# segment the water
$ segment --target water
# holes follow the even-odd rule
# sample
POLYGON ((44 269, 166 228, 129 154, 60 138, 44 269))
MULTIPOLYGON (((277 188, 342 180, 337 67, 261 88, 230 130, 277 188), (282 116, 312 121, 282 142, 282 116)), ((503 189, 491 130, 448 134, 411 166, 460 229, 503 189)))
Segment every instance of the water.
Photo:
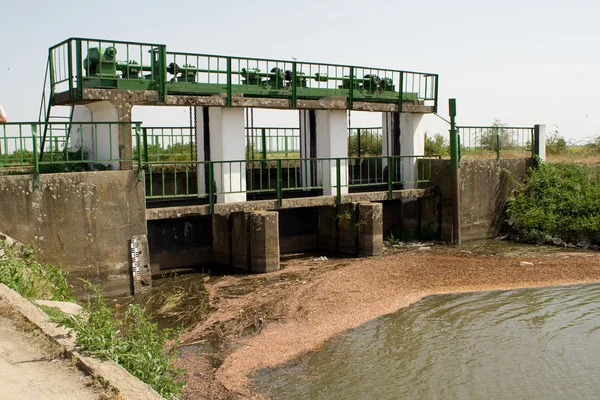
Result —
POLYGON ((564 399, 600 399, 600 285, 582 285, 472 294, 432 296, 394 314, 382 317, 332 339, 320 350, 278 369, 259 371, 255 377, 256 388, 274 399, 564 399))

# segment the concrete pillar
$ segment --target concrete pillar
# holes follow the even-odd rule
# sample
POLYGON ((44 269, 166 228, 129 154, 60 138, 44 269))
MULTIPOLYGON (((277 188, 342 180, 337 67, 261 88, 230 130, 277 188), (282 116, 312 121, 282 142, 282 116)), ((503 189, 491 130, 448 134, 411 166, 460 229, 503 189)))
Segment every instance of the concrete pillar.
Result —
POLYGON ((357 255, 357 230, 356 221, 357 223, 356 213, 357 203, 345 203, 337 205, 337 218, 338 240, 338 249, 339 253, 353 255, 357 255))
POLYGON ((218 264, 226 265, 230 265, 232 261, 230 257, 231 253, 231 231, 229 227, 229 220, 228 215, 213 214, 212 219, 212 261, 218 264))
MULTIPOLYGON (((122 140, 118 124, 88 124, 95 122, 114 122, 119 120, 119 114, 116 107, 109 101, 101 101, 84 105, 75 105, 73 110, 71 130, 69 134, 70 139, 69 144, 72 150, 78 150, 82 149, 88 153, 89 160, 107 160, 123 158, 126 139, 122 140), (79 125, 78 122, 87 123, 79 125)), ((119 161, 102 163, 110 169, 118 169, 126 166, 121 166, 119 161)), ((131 130, 127 133, 129 140, 129 154, 131 154, 131 130)))
MULTIPOLYGON (((424 139, 425 132, 422 122, 424 114, 408 113, 400 113, 400 156, 420 156, 424 155, 424 139)), ((400 173, 405 189, 417 188, 416 182, 418 174, 416 157, 408 157, 402 160, 400 173)))
POLYGON ((545 140, 546 126, 544 125, 534 125, 534 155, 537 155, 542 161, 546 161, 546 138, 545 140))
POLYGON ((248 213, 249 233, 250 268, 253 273, 263 273, 276 271, 280 269, 279 230, 278 212, 269 211, 258 211, 248 213))
MULTIPOLYGON (((407 113, 394 113, 388 112, 382 114, 382 123, 383 131, 382 144, 383 156, 420 156, 424 155, 424 136, 425 134, 422 122, 423 114, 407 113)), ((413 182, 417 180, 417 162, 415 158, 405 158, 396 168, 395 172, 404 183, 404 189, 416 188, 418 186, 413 182)), ((387 160, 383 160, 384 168, 387 164, 387 160)))
POLYGON ((206 147, 210 148, 205 141, 206 130, 208 130, 208 119, 203 107, 195 107, 196 119, 196 150, 197 170, 197 180, 198 196, 205 196, 208 192, 206 185, 206 179, 208 171, 207 164, 201 163, 205 161, 210 161, 210 153, 207 158, 206 147))
POLYGON ((355 225, 358 235, 358 254, 366 256, 381 255, 383 248, 383 205, 380 203, 358 203, 358 218, 355 225))
POLYGON ((325 252, 333 253, 337 252, 337 221, 336 206, 321 206, 317 208, 317 244, 318 250, 327 251, 325 252))
MULTIPOLYGON (((210 155, 211 159, 214 163, 214 180, 217 196, 217 202, 221 203, 238 202, 246 201, 246 176, 244 108, 210 107, 208 113, 209 119, 210 155)), ((201 129, 202 137, 205 130, 201 129)))
POLYGON ((232 267, 240 269, 250 271, 251 262, 250 257, 251 248, 250 233, 249 214, 246 212, 240 211, 242 212, 234 212, 230 214, 231 238, 231 253, 232 267))
MULTIPOLYGON (((300 132, 300 159, 317 158, 316 147, 316 116, 314 110, 299 110, 300 122, 299 121, 300 132)), ((307 188, 316 185, 316 177, 314 173, 317 164, 313 161, 304 161, 301 165, 301 180, 303 187, 307 188)))
MULTIPOLYGON (((317 158, 342 158, 340 166, 340 181, 342 194, 348 193, 348 172, 347 115, 345 110, 315 110, 316 120, 316 124, 317 158)), ((323 191, 324 195, 331 195, 336 194, 337 176, 336 160, 319 160, 317 163, 317 179, 324 187, 323 191)))

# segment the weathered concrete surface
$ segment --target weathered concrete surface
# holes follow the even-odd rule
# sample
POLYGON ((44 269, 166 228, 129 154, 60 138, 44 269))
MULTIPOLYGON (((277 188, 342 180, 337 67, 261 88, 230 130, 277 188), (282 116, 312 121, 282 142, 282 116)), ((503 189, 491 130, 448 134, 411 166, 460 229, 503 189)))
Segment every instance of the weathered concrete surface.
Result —
POLYGON ((148 221, 147 225, 151 264, 153 273, 172 268, 189 267, 207 262, 211 258, 212 230, 210 216, 192 216, 180 218, 155 220, 148 221))
POLYGON ((358 203, 358 218, 356 224, 356 228, 358 236, 358 255, 369 256, 380 255, 383 251, 383 205, 380 203, 358 203))
POLYGON ((337 219, 337 214, 335 205, 330 206, 323 206, 317 207, 317 241, 318 249, 327 252, 333 253, 338 251, 337 226, 338 228, 337 219))
MULTIPOLYGON (((122 101, 131 105, 165 105, 160 103, 156 91, 146 91, 113 89, 83 88, 83 99, 79 104, 104 100, 112 100, 122 101)), ((227 106, 226 96, 222 94, 207 96, 197 96, 169 94, 166 105, 180 106, 202 106, 223 107, 227 106)), ((280 109, 292 109, 291 99, 249 98, 239 94, 232 94, 232 107, 250 107, 280 109)), ((348 100, 344 97, 328 97, 314 100, 297 99, 297 109, 330 109, 344 110, 348 109, 348 100)), ((398 103, 378 103, 353 101, 353 109, 359 111, 386 112, 398 112, 398 103)), ((435 109, 431 106, 427 106, 418 101, 407 101, 402 104, 402 112, 415 113, 433 113, 435 109)), ((56 104, 75 104, 71 100, 68 91, 56 95, 56 104)))
POLYGON ((92 376, 105 382, 108 386, 114 388, 125 400, 164 400, 161 396, 146 384, 130 374, 119 365, 111 361, 101 361, 97 359, 81 355, 75 348, 75 336, 70 334, 66 328, 58 326, 50 321, 47 315, 40 309, 11 289, 0 283, 0 297, 18 311, 21 315, 40 329, 42 333, 55 342, 62 348, 65 355, 74 359, 78 367, 85 371, 92 376))
POLYGON ((236 268, 251 271, 250 267, 251 263, 250 254, 252 250, 250 241, 251 239, 249 213, 245 212, 234 212, 230 214, 231 238, 231 254, 232 266, 236 268))
MULTIPOLYGON (((152 220, 165 219, 201 215, 210 215, 210 210, 208 205, 193 205, 189 206, 183 206, 146 209, 146 220, 152 220)), ((219 204, 214 204, 215 213, 224 214, 239 211, 277 210, 277 200, 260 200, 235 203, 219 204)), ((336 196, 320 196, 318 197, 310 197, 291 199, 283 199, 281 209, 288 209, 308 207, 328 206, 332 206, 336 205, 336 196)), ((377 192, 355 193, 342 195, 342 203, 359 202, 369 202, 391 200, 387 191, 377 192)), ((393 190, 391 199, 394 200, 436 196, 436 189, 430 186, 429 188, 419 189, 393 190)))
POLYGON ((250 270, 255 273, 263 273, 276 271, 280 269, 280 256, 278 212, 256 211, 248 213, 249 232, 250 270))
POLYGON ((357 203, 344 203, 337 206, 337 213, 336 218, 338 233, 337 237, 338 243, 337 247, 339 252, 343 254, 354 255, 358 255, 358 249, 357 247, 358 243, 357 228, 356 224, 357 220, 357 203))
POLYGON ((229 225, 229 214, 214 214, 212 217, 212 261, 219 264, 226 265, 230 265, 232 261, 231 258, 231 231, 229 225))
MULTIPOLYGON (((486 160, 478 159, 462 159, 460 170, 461 178, 460 182, 461 196, 461 230, 462 240, 468 240, 484 238, 495 233, 498 228, 499 218, 517 182, 522 181, 527 169, 533 165, 533 161, 529 158, 521 159, 486 160)), ((451 198, 450 175, 450 160, 433 160, 432 165, 432 175, 431 184, 439 186, 444 202, 442 225, 446 228, 442 230, 442 237, 448 238, 448 226, 451 230, 451 217, 448 221, 448 205, 451 198)))
MULTIPOLYGON (((85 278, 104 287, 106 292, 117 293, 129 293, 129 280, 130 254, 129 241, 133 236, 145 237, 147 233, 145 219, 145 202, 143 183, 137 181, 137 175, 132 171, 107 171, 97 172, 53 174, 41 175, 38 188, 34 188, 32 176, 0 176, 0 230, 24 243, 32 243, 36 250, 40 263, 60 264, 65 271, 69 272, 69 281, 79 285, 77 278, 85 278)), ((142 270, 142 278, 148 285, 151 281, 150 269, 147 264, 142 270)), ((147 247, 139 250, 148 255, 147 247)))

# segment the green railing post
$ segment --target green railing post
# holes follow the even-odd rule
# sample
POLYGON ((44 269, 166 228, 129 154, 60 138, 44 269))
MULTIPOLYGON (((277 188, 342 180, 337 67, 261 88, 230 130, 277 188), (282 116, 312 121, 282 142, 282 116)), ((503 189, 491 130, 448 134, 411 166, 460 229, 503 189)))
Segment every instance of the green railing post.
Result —
POLYGON ((401 70, 400 73, 399 92, 399 99, 398 108, 398 112, 401 113, 403 108, 403 96, 404 78, 404 74, 401 70))
POLYGON ((341 160, 340 158, 336 158, 336 200, 337 204, 341 204, 342 199, 341 196, 341 160))
POLYGON ((387 158, 388 168, 388 199, 392 200, 393 196, 393 174, 394 168, 392 164, 393 160, 392 156, 388 156, 387 158))
POLYGON ((68 64, 67 68, 69 77, 68 76, 69 86, 69 95, 70 99, 73 99, 74 95, 73 77, 74 77, 72 66, 73 55, 72 48, 72 41, 68 41, 67 46, 67 53, 68 51, 67 60, 68 64))
POLYGON ((357 128, 357 146, 358 158, 362 157, 361 156, 361 129, 359 128, 357 128))
POLYGON ((227 107, 231 107, 232 105, 232 62, 231 57, 227 57, 227 63, 226 61, 227 67, 227 107))
POLYGON ((141 148, 141 144, 140 131, 141 129, 139 121, 135 126, 136 141, 137 153, 137 170, 138 168, 137 174, 138 182, 142 182, 143 178, 142 159, 141 148))
POLYGON ((461 240, 460 223, 460 186, 458 138, 458 132, 455 119, 456 115, 456 99, 449 99, 449 109, 451 129, 450 130, 451 171, 452 203, 452 219, 453 235, 452 242, 459 245, 461 240))
POLYGON ((159 101, 163 103, 167 103, 167 66, 166 45, 159 45, 159 61, 158 63, 160 70, 158 74, 159 79, 159 101))
POLYGON ((436 74, 435 77, 435 91, 434 95, 435 99, 434 100, 434 113, 437 113, 438 107, 438 102, 439 84, 439 75, 436 74))
POLYGON ((210 214, 214 214, 214 206, 215 202, 214 197, 215 193, 214 186, 214 162, 209 160, 208 165, 208 186, 209 206, 209 210, 210 214))
POLYGON ((31 124, 32 137, 33 143, 33 152, 34 166, 33 175, 34 173, 33 180, 33 187, 35 188, 39 187, 39 166, 38 151, 37 128, 37 124, 31 124))
POLYGON ((296 76, 297 70, 297 66, 296 62, 293 62, 292 65, 292 108, 296 108, 297 100, 297 80, 296 76))
POLYGON ((261 137, 262 155, 262 159, 266 161, 267 157, 266 140, 266 130, 265 128, 261 128, 261 137))
POLYGON ((348 105, 348 109, 351 110, 353 109, 353 105, 354 77, 354 67, 350 67, 349 85, 348 105))
POLYGON ((77 100, 81 100, 83 96, 83 74, 82 70, 83 66, 82 55, 82 42, 80 38, 77 38, 75 42, 76 44, 76 94, 77 100))
POLYGON ((497 150, 496 148, 497 156, 497 160, 501 159, 500 158, 500 149, 501 141, 500 134, 498 131, 496 134, 497 150))
MULTIPOLYGON (((143 149, 143 154, 144 152, 143 158, 144 156, 144 162, 147 164, 149 161, 148 148, 148 144, 147 139, 148 141, 147 132, 147 128, 142 128, 143 149)), ((139 149, 138 152, 140 151, 139 149)))
POLYGON ((277 159, 277 200, 278 208, 282 207, 283 186, 282 171, 282 161, 281 159, 277 159))

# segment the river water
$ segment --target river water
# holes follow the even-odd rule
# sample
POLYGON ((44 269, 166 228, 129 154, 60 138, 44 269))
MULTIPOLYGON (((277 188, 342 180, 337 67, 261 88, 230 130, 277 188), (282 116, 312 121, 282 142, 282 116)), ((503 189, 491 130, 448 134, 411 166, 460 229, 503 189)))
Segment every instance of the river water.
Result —
POLYGON ((257 389, 272 399, 500 399, 600 399, 600 285, 578 285, 484 293, 430 296, 407 308, 372 321, 332 339, 319 350, 277 369, 261 370, 254 376, 257 389))

